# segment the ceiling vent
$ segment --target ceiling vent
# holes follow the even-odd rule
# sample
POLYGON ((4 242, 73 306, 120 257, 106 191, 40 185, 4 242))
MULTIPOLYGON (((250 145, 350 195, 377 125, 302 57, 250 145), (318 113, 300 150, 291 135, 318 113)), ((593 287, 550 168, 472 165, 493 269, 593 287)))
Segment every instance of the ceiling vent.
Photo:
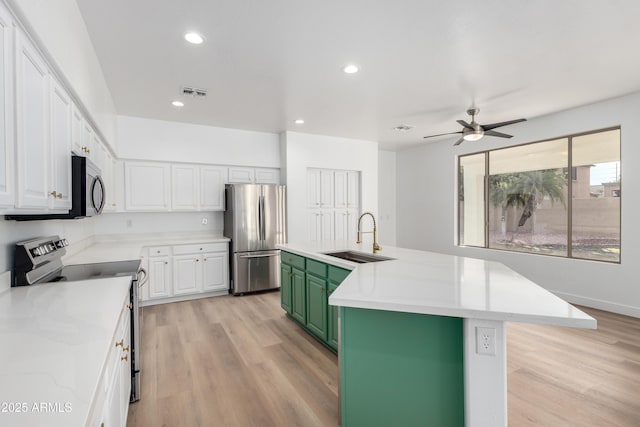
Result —
POLYGON ((202 98, 206 97, 207 93, 207 90, 188 86, 183 86, 182 89, 181 93, 186 96, 189 96, 197 98, 202 98))

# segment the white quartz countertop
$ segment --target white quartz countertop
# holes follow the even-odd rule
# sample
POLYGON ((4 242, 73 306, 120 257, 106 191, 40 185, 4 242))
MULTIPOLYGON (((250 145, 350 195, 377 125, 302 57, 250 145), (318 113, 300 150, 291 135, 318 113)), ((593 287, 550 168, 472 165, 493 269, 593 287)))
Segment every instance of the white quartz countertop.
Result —
POLYGON ((130 277, 115 278, 28 286, 15 288, 0 293, 0 411, 0 426, 85 426, 91 407, 125 300, 129 293, 130 277), (15 412, 17 405, 27 410, 23 413, 15 412))
POLYGON ((330 256, 325 253, 349 250, 372 254, 371 243, 360 245, 349 242, 306 242, 278 245, 280 249, 352 270, 350 274, 329 298, 329 305, 467 318, 544 324, 584 328, 596 328, 596 320, 550 292, 500 263, 478 259, 385 246, 376 255, 395 259, 385 261, 359 264, 330 256))
POLYGON ((219 235, 200 233, 190 234, 166 234, 108 235, 103 235, 95 236, 92 244, 84 248, 77 250, 70 248, 67 255, 63 260, 65 265, 105 262, 132 260, 140 258, 142 249, 149 246, 158 246, 187 244, 208 243, 229 242, 230 239, 219 235))

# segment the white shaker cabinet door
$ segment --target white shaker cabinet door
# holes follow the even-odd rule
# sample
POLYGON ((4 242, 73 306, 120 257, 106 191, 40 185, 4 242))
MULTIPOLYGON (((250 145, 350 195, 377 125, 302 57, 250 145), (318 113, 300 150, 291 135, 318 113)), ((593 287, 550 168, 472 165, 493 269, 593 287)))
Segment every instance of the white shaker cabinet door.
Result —
POLYGON ((320 170, 320 178, 321 182, 320 187, 320 207, 324 209, 331 208, 334 206, 334 171, 330 170, 320 170))
POLYGON ((202 286, 199 286, 201 279, 201 261, 199 255, 193 254, 187 255, 173 255, 173 291, 174 295, 187 294, 192 294, 198 292, 202 286))
POLYGON ((309 208, 319 208, 321 201, 321 180, 320 175, 321 171, 318 169, 308 169, 307 174, 307 194, 308 200, 307 204, 309 208))
POLYGON ((71 134, 72 140, 72 149, 73 153, 79 156, 86 156, 86 148, 83 144, 83 138, 84 118, 82 113, 77 106, 73 103, 72 110, 72 130, 71 134))
POLYGON ((170 168, 169 164, 136 162, 125 162, 125 210, 130 211, 168 211, 170 207, 170 168))
POLYGON ((254 172, 255 174, 255 182, 258 184, 280 184, 280 169, 262 168, 255 168, 254 172))
POLYGON ((347 179, 348 171, 334 171, 334 207, 337 209, 343 209, 347 207, 347 179))
POLYGON ((148 266, 149 279, 147 285, 149 288, 149 299, 168 297, 172 295, 171 280, 171 273, 170 256, 161 256, 159 257, 149 257, 148 266))
POLYGON ((346 207, 352 209, 359 209, 360 205, 360 173, 356 171, 349 171, 346 173, 347 177, 347 190, 346 207))
POLYGON ((13 102, 13 78, 14 74, 13 65, 13 27, 11 17, 4 9, 0 7, 0 210, 4 207, 13 207, 15 202, 14 175, 14 159, 13 116, 14 107, 13 102))
POLYGON ((222 253, 206 253, 202 255, 202 272, 203 270, 202 291, 229 290, 228 267, 228 255, 227 251, 222 253))
POLYGON ((227 169, 222 167, 200 167, 200 210, 219 211, 224 211, 225 207, 225 186, 227 169))
POLYGON ((335 240, 335 231, 334 224, 335 216, 333 211, 329 210, 321 212, 321 241, 328 241, 335 240))
POLYGON ((238 167, 229 167, 228 171, 229 177, 229 183, 254 183, 255 179, 254 172, 254 168, 238 167))
POLYGON ((51 187, 54 194, 50 200, 50 208, 56 210, 67 211, 71 209, 72 202, 71 197, 71 154, 72 132, 72 103, 70 97, 61 85, 53 79, 51 81, 51 138, 50 173, 51 187))
POLYGON ((171 201, 172 210, 197 210, 199 205, 199 167, 191 165, 171 165, 171 183, 172 188, 171 201))
POLYGON ((21 31, 16 30, 16 101, 17 175, 18 179, 17 188, 17 200, 16 207, 22 208, 47 209, 53 192, 49 187, 50 154, 49 119, 49 73, 46 64, 34 46, 21 31))

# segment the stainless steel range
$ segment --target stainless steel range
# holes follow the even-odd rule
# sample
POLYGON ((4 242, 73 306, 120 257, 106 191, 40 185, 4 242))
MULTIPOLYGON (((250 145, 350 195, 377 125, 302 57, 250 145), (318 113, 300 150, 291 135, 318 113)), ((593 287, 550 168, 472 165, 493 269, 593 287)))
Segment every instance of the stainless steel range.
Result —
POLYGON ((140 260, 71 265, 64 266, 61 259, 66 253, 67 240, 55 235, 16 243, 15 249, 13 286, 21 286, 50 284, 62 281, 75 281, 113 277, 131 276, 130 298, 131 314, 131 367, 132 383, 130 401, 134 402, 140 399, 140 377, 141 365, 140 342, 140 324, 138 290, 146 282, 147 274, 145 270, 140 268, 140 260))

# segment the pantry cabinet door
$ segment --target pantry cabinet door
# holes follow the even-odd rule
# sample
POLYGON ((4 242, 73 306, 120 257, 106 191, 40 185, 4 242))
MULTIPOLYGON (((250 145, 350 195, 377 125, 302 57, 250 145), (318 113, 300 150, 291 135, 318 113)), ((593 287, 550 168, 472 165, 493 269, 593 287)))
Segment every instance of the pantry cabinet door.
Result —
POLYGON ((16 103, 17 175, 18 179, 17 188, 17 200, 16 207, 43 210, 47 209, 53 189, 49 187, 50 164, 49 107, 49 71, 43 59, 35 47, 21 31, 16 30, 16 103))

